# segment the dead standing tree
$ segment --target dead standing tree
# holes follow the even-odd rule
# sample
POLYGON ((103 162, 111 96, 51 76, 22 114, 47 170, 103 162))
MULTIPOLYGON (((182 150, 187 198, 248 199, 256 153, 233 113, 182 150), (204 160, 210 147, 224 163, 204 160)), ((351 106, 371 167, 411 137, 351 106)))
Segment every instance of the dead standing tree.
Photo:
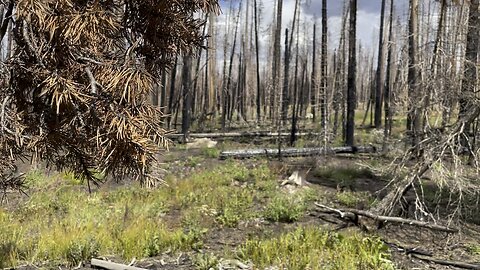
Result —
POLYGON ((193 53, 203 45, 204 38, 199 31, 202 22, 192 17, 195 12, 218 12, 218 5, 216 0, 197 0, 185 2, 144 0, 140 1, 92 1, 50 0, 39 1, 11 0, 8 7, 15 15, 6 18, 2 25, 14 22, 13 38, 16 44, 14 54, 3 67, 0 94, 2 102, 1 129, 1 186, 15 186, 12 176, 15 159, 41 159, 49 166, 72 171, 88 183, 97 182, 94 171, 121 176, 132 175, 145 184, 150 183, 150 165, 155 159, 156 152, 167 145, 161 123, 162 115, 160 110, 147 102, 158 77, 156 73, 171 65, 178 54, 193 53))
MULTIPOLYGON (((412 146, 410 150, 396 166, 396 170, 407 166, 411 160, 415 158, 415 165, 408 168, 409 173, 402 177, 397 177, 391 182, 393 189, 375 209, 379 212, 385 214, 392 214, 402 199, 412 189, 416 196, 415 207, 417 212, 421 212, 428 215, 429 213, 422 200, 423 191, 418 189, 422 187, 422 178, 429 170, 435 174, 432 180, 440 186, 448 187, 451 193, 457 193, 461 194, 478 192, 478 184, 475 183, 479 173, 480 153, 475 146, 475 138, 470 136, 471 127, 480 115, 480 101, 477 96, 473 94, 479 88, 478 67, 478 59, 479 53, 478 40, 480 28, 480 20, 479 13, 480 1, 474 0, 470 2, 464 66, 464 72, 460 102, 459 115, 456 123, 439 129, 429 128, 422 134, 423 140, 416 139, 416 143, 412 146), (465 153, 470 158, 465 158, 465 153)), ((461 201, 455 203, 460 207, 461 201)), ((410 8, 416 8, 414 3, 410 8)), ((458 210, 457 215, 462 213, 458 210)))
POLYGON ((357 0, 350 0, 350 8, 349 41, 349 58, 348 67, 347 90, 347 112, 346 135, 345 144, 348 146, 354 146, 355 113, 356 101, 356 73, 357 69, 356 52, 356 35, 357 13, 357 0))

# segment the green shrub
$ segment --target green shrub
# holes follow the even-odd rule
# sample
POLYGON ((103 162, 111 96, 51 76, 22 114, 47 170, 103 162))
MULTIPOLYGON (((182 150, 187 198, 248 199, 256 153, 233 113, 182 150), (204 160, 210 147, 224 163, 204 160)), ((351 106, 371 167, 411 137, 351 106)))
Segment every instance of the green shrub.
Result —
POLYGON ((297 221, 304 213, 306 209, 305 205, 303 201, 296 198, 285 195, 278 195, 271 200, 266 207, 264 211, 264 215, 265 219, 270 221, 277 222, 284 222, 289 223, 297 221))
POLYGON ((220 150, 216 148, 203 148, 201 151, 202 155, 207 158, 211 158, 214 159, 219 158, 220 154, 220 150))
POLYGON ((219 262, 219 258, 215 255, 211 253, 210 254, 202 253, 196 255, 192 257, 193 264, 195 265, 195 269, 200 270, 207 270, 214 269, 218 266, 219 262))

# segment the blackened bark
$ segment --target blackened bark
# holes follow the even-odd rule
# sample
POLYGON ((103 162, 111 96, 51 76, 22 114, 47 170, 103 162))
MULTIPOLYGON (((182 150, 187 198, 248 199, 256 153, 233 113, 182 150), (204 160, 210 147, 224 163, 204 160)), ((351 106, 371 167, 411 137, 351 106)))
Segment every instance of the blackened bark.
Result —
POLYGON ((386 0, 382 0, 381 9, 380 27, 378 49, 378 56, 377 60, 378 60, 376 73, 375 78, 376 82, 375 105, 375 109, 374 124, 377 129, 381 128, 382 122, 382 110, 384 86, 383 80, 384 74, 384 25, 386 4, 386 0))
POLYGON ((188 141, 188 136, 191 123, 191 111, 192 105, 191 72, 191 68, 192 56, 188 53, 184 58, 182 73, 182 83, 183 87, 182 92, 183 103, 182 112, 182 133, 184 137, 184 141, 188 141))
POLYGON ((356 38, 357 4, 357 0, 350 0, 350 14, 349 37, 349 59, 348 68, 347 91, 347 112, 346 135, 346 139, 345 141, 347 146, 352 146, 356 143, 354 141, 355 119, 356 93, 356 38))

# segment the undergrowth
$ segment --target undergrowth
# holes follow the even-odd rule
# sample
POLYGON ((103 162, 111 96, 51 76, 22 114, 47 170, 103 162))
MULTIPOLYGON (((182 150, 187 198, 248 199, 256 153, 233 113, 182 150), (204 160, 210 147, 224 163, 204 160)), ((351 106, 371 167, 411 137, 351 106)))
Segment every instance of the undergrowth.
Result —
POLYGON ((390 259, 390 255, 387 247, 378 239, 374 237, 365 237, 357 233, 343 234, 324 231, 318 228, 308 227, 306 228, 299 228, 292 232, 286 233, 270 239, 255 239, 249 240, 241 246, 238 252, 239 259, 244 260, 251 260, 254 264, 256 269, 282 269, 297 270, 310 269, 314 270, 335 269, 342 270, 347 269, 352 270, 359 269, 394 269, 394 265, 390 259))
POLYGON ((114 254, 126 260, 155 256, 167 251, 180 251, 197 250, 203 247, 203 237, 213 225, 217 226, 235 227, 241 222, 261 215, 255 204, 270 198, 275 190, 276 177, 265 164, 254 167, 248 167, 233 161, 209 170, 201 171, 185 179, 166 177, 168 185, 155 190, 144 189, 134 184, 129 186, 103 188, 89 195, 84 185, 68 173, 48 175, 37 170, 30 172, 27 176, 27 182, 32 195, 15 210, 8 212, 0 209, 0 267, 13 267, 23 262, 37 263, 66 264, 74 267, 80 262, 99 255, 114 254), (181 225, 171 225, 165 217, 174 209, 180 209, 182 217, 181 225))
MULTIPOLYGON (((262 161, 249 166, 237 161, 227 161, 209 170, 197 168, 193 174, 183 179, 172 176, 165 177, 167 185, 153 190, 144 189, 135 184, 120 186, 105 186, 90 194, 84 184, 69 173, 47 174, 37 170, 26 175, 31 197, 22 199, 15 210, 0 209, 0 268, 13 267, 23 264, 44 265, 73 267, 93 257, 112 255, 127 261, 160 255, 166 252, 170 253, 197 251, 201 254, 190 258, 197 269, 209 269, 219 263, 218 254, 205 253, 205 239, 211 230, 217 230, 226 227, 235 228, 248 221, 261 218, 274 222, 296 222, 305 215, 307 204, 319 198, 313 189, 298 190, 295 194, 285 194, 279 187, 278 176, 262 161)), ((378 240, 356 236, 345 236, 323 232, 316 229, 305 228, 267 240, 249 240, 240 247, 238 256, 242 259, 250 260, 260 269, 270 266, 278 266, 282 269, 388 269, 388 257, 378 240), (327 268, 317 268, 322 264, 327 268)), ((188 166, 197 166, 197 160, 190 160, 188 166)))

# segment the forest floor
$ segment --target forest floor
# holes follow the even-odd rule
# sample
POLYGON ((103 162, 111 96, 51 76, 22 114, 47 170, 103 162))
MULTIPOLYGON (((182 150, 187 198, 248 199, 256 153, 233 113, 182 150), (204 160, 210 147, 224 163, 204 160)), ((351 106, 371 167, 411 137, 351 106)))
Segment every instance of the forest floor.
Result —
MULTIPOLYGON (((31 269, 90 269, 89 262, 92 257, 105 259, 149 269, 392 269, 455 269, 451 267, 427 263, 409 256, 397 250, 396 246, 415 248, 431 252, 435 258, 468 262, 480 261, 480 227, 471 220, 454 225, 461 227, 460 233, 451 234, 405 225, 389 224, 379 229, 365 221, 366 228, 358 228, 332 216, 318 215, 315 210, 315 201, 336 208, 368 209, 383 195, 382 188, 388 183, 388 177, 377 175, 367 168, 382 166, 389 161, 375 155, 351 155, 287 159, 218 160, 220 149, 253 147, 251 142, 222 142, 215 148, 187 149, 180 144, 161 156, 158 170, 167 184, 148 191, 129 181, 116 181, 108 179, 90 195, 85 185, 68 173, 51 172, 41 169, 27 169, 28 196, 10 192, 0 208, 0 268, 31 269), (299 186, 283 182, 295 171, 308 181, 299 186)), ((479 216, 477 207, 471 216, 479 216)))

